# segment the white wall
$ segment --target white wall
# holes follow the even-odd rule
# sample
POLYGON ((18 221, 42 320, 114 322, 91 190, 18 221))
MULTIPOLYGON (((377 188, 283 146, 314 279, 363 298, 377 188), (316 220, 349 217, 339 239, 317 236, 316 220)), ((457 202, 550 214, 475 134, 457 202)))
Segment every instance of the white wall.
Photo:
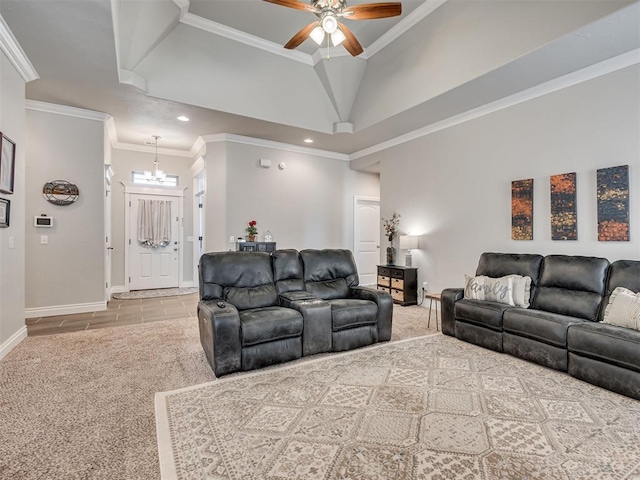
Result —
POLYGON ((247 236, 246 229, 249 220, 257 220, 258 239, 263 241, 266 230, 270 231, 278 248, 353 248, 353 199, 354 195, 375 197, 379 196, 379 178, 377 174, 352 171, 346 161, 277 149, 230 142, 226 142, 224 150, 217 143, 207 144, 206 167, 207 176, 206 251, 235 249, 235 245, 229 243, 229 237, 247 236), (262 158, 272 160, 271 168, 261 168, 258 161, 262 158), (284 171, 277 168, 280 161, 285 163, 284 171), (224 198, 220 194, 222 185, 226 191, 224 198))
POLYGON ((25 262, 24 231, 25 207, 25 82, 4 54, 0 53, 0 131, 16 143, 16 155, 14 193, 10 195, 0 193, 0 198, 10 199, 10 227, 0 229, 0 359, 12 346, 5 343, 24 328, 25 282, 24 266, 25 262), (14 246, 10 247, 11 238, 14 246))
MULTIPOLYGON (((140 152, 118 149, 112 149, 112 165, 115 171, 112 181, 111 227, 112 241, 112 286, 117 287, 123 286, 125 277, 124 265, 125 251, 127 244, 125 237, 125 207, 124 186, 119 182, 131 182, 133 171, 152 170, 155 153, 140 152)), ((184 214, 183 221, 184 235, 182 240, 183 256, 183 280, 190 283, 193 279, 193 242, 188 242, 187 237, 192 235, 193 201, 193 185, 190 167, 193 162, 193 158, 166 155, 159 152, 160 167, 166 174, 179 176, 179 185, 187 187, 184 193, 184 214)))
POLYGON ((32 110, 27 110, 26 200, 26 308, 31 309, 90 304, 94 310, 105 301, 104 270, 104 127, 101 121, 32 110), (48 202, 42 195, 43 184, 52 180, 66 180, 78 186, 80 194, 77 202, 67 206, 59 206, 48 202), (37 228, 33 226, 33 216, 45 214, 54 218, 54 228, 37 228), (48 237, 48 244, 43 246, 40 242, 42 234, 48 237))
MULTIPOLYGON (((381 194, 382 216, 387 219, 394 210, 402 214, 401 229, 416 234, 422 234, 420 251, 414 252, 414 266, 418 265, 420 281, 429 281, 431 291, 462 285, 464 273, 474 273, 479 256, 483 251, 592 255, 611 259, 640 259, 640 135, 640 66, 634 66, 432 134, 372 155, 371 160, 381 160, 381 194), (630 242, 597 242, 596 168, 630 164, 630 242), (578 241, 550 241, 550 200, 549 175, 577 171, 578 241), (511 181, 534 177, 534 241, 513 241, 510 235, 511 209, 511 181)), ((399 264, 403 264, 404 252, 398 252, 399 264)))

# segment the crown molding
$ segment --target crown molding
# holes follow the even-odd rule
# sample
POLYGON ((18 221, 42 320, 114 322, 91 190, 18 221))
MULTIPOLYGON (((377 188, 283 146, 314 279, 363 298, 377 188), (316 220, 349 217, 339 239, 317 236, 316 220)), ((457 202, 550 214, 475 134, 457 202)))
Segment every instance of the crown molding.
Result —
POLYGON ((416 139, 466 122, 531 100, 596 78, 640 63, 640 49, 636 49, 582 69, 565 75, 503 98, 429 125, 378 144, 353 153, 349 155, 350 160, 361 158, 416 139))
POLYGON ((3 17, 0 14, 0 48, 26 83, 40 78, 38 74, 15 37, 3 17))
POLYGON ((276 149, 293 152, 346 161, 350 160, 349 155, 341 153, 294 145, 285 143, 238 135, 224 133, 220 134, 203 135, 201 138, 207 143, 224 142, 224 141, 249 145, 254 146, 276 149))
POLYGON ((381 36, 368 47, 365 52, 366 59, 370 58, 394 41, 407 31, 425 18, 448 0, 427 0, 415 9, 408 15, 381 36))
POLYGON ((310 55, 298 51, 285 49, 280 45, 270 41, 204 18, 187 12, 180 18, 181 23, 242 43, 293 60, 309 65, 313 65, 313 61, 310 55))
POLYGON ((206 143, 202 137, 203 136, 198 136, 198 137, 192 146, 190 150, 191 157, 195 157, 201 150, 206 144, 206 143))
MULTIPOLYGON (((344 57, 351 57, 351 54, 343 48, 335 47, 331 49, 325 47, 321 47, 316 50, 311 56, 312 60, 314 66, 320 62, 327 59, 327 57, 333 58, 344 57)), ((367 59, 366 55, 366 50, 363 54, 359 55, 359 58, 367 59)))
POLYGON ((180 18, 182 19, 188 12, 190 4, 190 0, 173 0, 173 3, 179 8, 180 12, 180 18))
POLYGON ((120 84, 127 84, 135 87, 141 90, 146 93, 147 90, 146 85, 146 79, 135 72, 129 70, 123 69, 118 69, 118 75, 120 84))
POLYGON ((26 100, 25 105, 27 110, 31 110, 85 119, 105 122, 112 116, 105 113, 73 107, 32 100, 26 100))
POLYGON ((105 121, 105 125, 107 133, 111 146, 114 147, 118 142, 117 129, 116 131, 115 122, 112 116, 105 121))
MULTIPOLYGON (((115 149, 129 151, 148 153, 155 154, 155 146, 144 145, 134 144, 123 142, 118 142, 112 146, 115 149)), ((164 148, 158 147, 157 151, 160 154, 172 156, 185 157, 192 158, 193 156, 190 151, 173 149, 164 148)))

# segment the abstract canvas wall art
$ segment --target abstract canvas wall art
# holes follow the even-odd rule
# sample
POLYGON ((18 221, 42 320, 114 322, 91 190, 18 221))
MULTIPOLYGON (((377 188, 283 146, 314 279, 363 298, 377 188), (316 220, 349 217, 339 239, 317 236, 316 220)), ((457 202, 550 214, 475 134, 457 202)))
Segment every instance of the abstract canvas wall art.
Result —
POLYGON ((550 177, 551 236, 552 240, 577 240, 577 215, 576 192, 576 172, 554 175, 550 177))
POLYGON ((526 179, 524 180, 512 181, 512 221, 511 236, 513 240, 533 240, 533 179, 526 179))
POLYGON ((597 169, 597 204, 598 226, 598 241, 629 241, 629 165, 623 165, 614 167, 597 169))

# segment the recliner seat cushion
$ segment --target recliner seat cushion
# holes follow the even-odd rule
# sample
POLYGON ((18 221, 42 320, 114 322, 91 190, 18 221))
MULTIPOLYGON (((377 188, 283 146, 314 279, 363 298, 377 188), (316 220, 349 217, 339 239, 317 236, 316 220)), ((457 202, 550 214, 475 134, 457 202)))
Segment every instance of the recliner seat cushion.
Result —
POLYGON ((278 301, 278 297, 275 286, 272 283, 255 287, 228 287, 224 289, 224 299, 235 306, 239 310, 243 310, 267 307, 277 305, 278 301))
POLYGON ((264 308, 254 309, 240 312, 241 338, 243 347, 289 338, 302 336, 303 327, 303 319, 300 313, 295 310, 281 307, 268 307, 264 308))
POLYGON ((310 282, 306 283, 306 287, 307 292, 321 299, 326 300, 345 298, 349 297, 349 288, 344 278, 338 278, 338 279, 316 282, 310 282))
POLYGON ((202 255, 199 262, 199 284, 201 300, 215 300, 223 298, 225 287, 240 288, 251 288, 274 283, 271 258, 269 254, 264 252, 213 252, 202 255))
POLYGON ((303 265, 303 272, 305 284, 309 282, 318 282, 342 278, 346 280, 347 287, 358 286, 358 276, 357 269, 353 255, 350 250, 332 249, 326 249, 324 250, 304 250, 300 251, 300 255, 303 265))
POLYGON ((368 300, 348 299, 329 300, 332 312, 332 328, 334 332, 367 325, 376 325, 377 321, 377 307, 375 303, 368 300))
POLYGON ((503 331, 509 333, 525 337, 558 347, 566 348, 567 344, 567 330, 571 324, 585 322, 575 317, 566 316, 542 311, 516 308, 505 312, 503 320, 503 331))
POLYGON ((501 253, 486 252, 481 255, 475 275, 480 275, 497 278, 515 274, 524 277, 531 277, 530 292, 530 298, 533 299, 535 295, 540 271, 544 256, 536 254, 523 254, 501 253))
POLYGON ((274 280, 278 294, 294 291, 303 291, 304 287, 302 263, 298 251, 290 249, 272 251, 272 256, 274 280))
POLYGON ((544 260, 538 284, 538 290, 531 307, 535 309, 597 322, 600 304, 605 290, 605 282, 609 265, 608 260, 603 258, 559 255, 548 255, 544 260))
POLYGON ((640 292, 640 261, 624 260, 617 260, 610 265, 605 295, 600 312, 600 320, 604 317, 606 307, 614 290, 618 287, 623 287, 634 292, 640 292))
POLYGON ((640 331, 612 325, 589 322, 584 322, 570 326, 568 336, 568 350, 576 354, 619 366, 625 368, 640 372, 640 331))
POLYGON ((503 318, 503 314, 506 310, 514 307, 504 304, 493 302, 464 299, 455 302, 454 313, 455 319, 471 323, 498 331, 502 331, 503 318))

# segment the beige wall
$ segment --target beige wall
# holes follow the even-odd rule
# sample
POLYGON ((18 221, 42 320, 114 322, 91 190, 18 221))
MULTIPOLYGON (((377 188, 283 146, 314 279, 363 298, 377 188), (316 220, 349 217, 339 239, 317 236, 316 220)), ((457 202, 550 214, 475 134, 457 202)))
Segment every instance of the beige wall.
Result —
MULTIPOLYGON (((125 237, 125 212, 124 187, 120 182, 131 182, 133 171, 140 171, 151 170, 155 156, 155 153, 140 152, 118 149, 113 149, 111 154, 112 164, 115 171, 112 183, 111 223, 112 243, 112 280, 111 285, 116 288, 124 286, 125 272, 125 250, 127 243, 125 237)), ((193 279, 192 259, 193 255, 193 242, 186 241, 188 236, 192 236, 193 194, 193 179, 190 170, 190 165, 194 162, 191 158, 166 155, 160 153, 158 156, 161 168, 166 174, 179 176, 179 185, 187 187, 184 193, 184 236, 182 240, 183 256, 183 280, 190 283, 193 279)))
POLYGON ((35 309, 105 302, 104 267, 104 129, 102 121, 92 120, 32 110, 27 110, 26 207, 26 309, 35 309), (78 186, 80 194, 76 202, 67 206, 59 206, 48 202, 42 195, 43 184, 52 180, 66 180, 78 186), (54 228, 37 228, 33 226, 33 216, 45 214, 54 218, 54 228), (42 245, 40 241, 43 235, 48 237, 48 245, 42 245))
POLYGON ((25 194, 25 153, 26 149, 25 132, 25 82, 3 53, 0 53, 0 131, 16 143, 16 156, 14 193, 10 195, 0 193, 0 198, 10 199, 10 227, 0 229, 0 357, 9 351, 2 348, 5 343, 24 328, 25 284, 25 248, 24 244, 25 194))
POLYGON ((270 231, 279 248, 353 248, 353 199, 355 195, 375 197, 379 196, 379 178, 377 174, 352 171, 346 161, 278 149, 255 146, 231 142, 208 143, 206 156, 207 196, 205 251, 234 249, 235 245, 229 243, 229 237, 246 236, 246 225, 251 220, 256 220, 258 224, 259 240, 263 240, 266 230, 270 231), (272 160, 271 168, 263 168, 258 165, 261 158, 272 160), (284 171, 277 168, 280 161, 285 163, 284 171))
MULTIPOLYGON (((640 260, 640 130, 640 66, 634 66, 435 133, 372 155, 371 160, 381 161, 381 194, 382 216, 386 218, 395 210, 402 214, 401 230, 422 234, 420 251, 414 252, 414 264, 419 267, 420 282, 429 280, 432 291, 463 285, 463 274, 475 272, 479 256, 484 251, 593 255, 615 260, 622 258, 640 260), (630 164, 631 242, 597 242, 596 169, 624 164, 630 164), (549 175, 577 171, 578 241, 550 241, 550 196, 549 175), (515 241, 510 239, 511 181, 534 177, 534 241, 515 241)), ((404 252, 399 252, 399 263, 403 264, 404 252)))

